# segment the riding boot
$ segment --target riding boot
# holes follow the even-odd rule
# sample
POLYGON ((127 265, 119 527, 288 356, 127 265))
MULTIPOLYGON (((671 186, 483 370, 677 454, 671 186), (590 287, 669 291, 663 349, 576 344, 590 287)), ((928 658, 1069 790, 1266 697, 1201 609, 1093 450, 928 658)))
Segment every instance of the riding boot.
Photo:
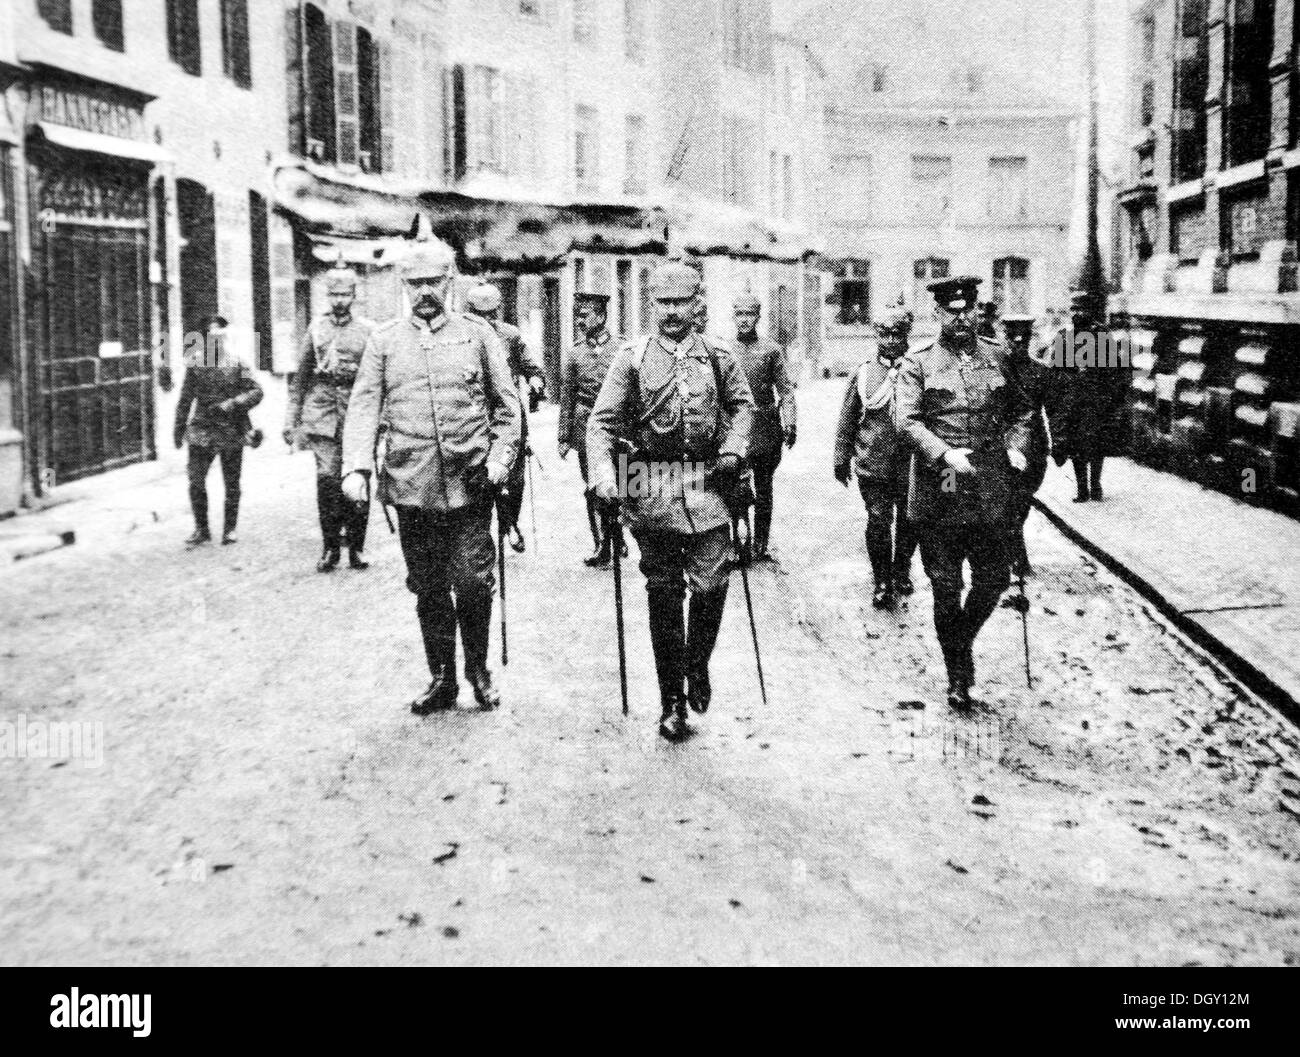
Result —
POLYGON ((1089 475, 1090 495, 1092 501, 1100 501, 1104 498, 1101 481, 1104 460, 1104 456, 1098 456, 1089 463, 1089 475))
POLYGON ((464 667, 466 679, 470 683, 480 710, 489 711, 500 706, 500 697, 487 666, 493 598, 492 592, 480 586, 469 590, 458 591, 456 597, 456 610, 464 653, 464 667))
POLYGON ((892 565, 892 585, 896 594, 907 596, 913 594, 914 586, 910 576, 911 562, 917 546, 917 540, 914 529, 906 516, 905 501, 898 505, 892 565))
POLYGON ((594 546, 594 553, 583 561, 588 567, 602 567, 608 564, 610 560, 610 541, 608 535, 602 532, 602 527, 598 508, 595 499, 592 495, 586 494, 586 499, 588 518, 594 546))
POLYGON ((868 528, 866 535, 868 553, 873 575, 873 594, 872 603, 874 608, 883 609, 893 609, 895 600, 888 538, 881 542, 872 530, 868 528))
POLYGON ((223 532, 222 543, 229 545, 237 542, 236 531, 240 502, 240 494, 237 490, 226 494, 224 504, 223 532))
POLYGON ((711 687, 709 675, 709 664, 719 631, 727 597, 727 583, 712 592, 694 593, 690 596, 686 645, 688 700, 691 709, 700 714, 707 712, 711 699, 711 687))
POLYGON ((361 557, 364 551, 367 533, 369 516, 369 503, 349 503, 340 496, 345 514, 346 535, 349 554, 349 563, 351 568, 361 570, 368 568, 368 563, 361 557))
POLYGON ((1079 458, 1071 458, 1072 466, 1076 482, 1076 496, 1073 501, 1077 503, 1087 502, 1089 498, 1088 471, 1086 460, 1079 458))
POLYGON ((754 509, 754 541, 753 550, 755 560, 764 560, 768 557, 771 525, 773 513, 773 485, 771 476, 766 476, 761 480, 757 480, 756 497, 754 509))
POLYGON ((686 651, 683 615, 683 599, 680 591, 660 588, 648 591, 649 622, 652 648, 660 693, 661 707, 659 734, 667 740, 676 741, 688 736, 690 730, 685 721, 685 696, 683 690, 686 651))
POLYGON ((211 541, 211 535, 209 525, 207 492, 204 482, 191 479, 189 489, 189 494, 195 527, 195 532, 184 542, 191 548, 211 541))
POLYGON ((418 715, 456 707, 458 692, 455 663, 455 640, 456 614, 449 594, 445 591, 441 594, 419 595, 416 607, 427 661, 431 676, 431 681, 426 691, 411 704, 411 711, 418 715))
POLYGON ((934 620, 937 635, 944 660, 947 678, 947 700, 949 705, 955 708, 965 708, 970 704, 966 662, 967 644, 959 593, 955 599, 936 594, 934 600, 934 620))

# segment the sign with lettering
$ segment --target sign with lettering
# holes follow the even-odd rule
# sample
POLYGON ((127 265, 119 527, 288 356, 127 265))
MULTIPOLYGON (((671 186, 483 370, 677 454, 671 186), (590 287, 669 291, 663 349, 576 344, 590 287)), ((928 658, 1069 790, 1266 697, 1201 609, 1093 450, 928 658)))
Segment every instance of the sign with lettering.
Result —
POLYGON ((145 141, 147 137, 142 108, 93 96, 84 92, 50 85, 37 85, 31 95, 32 120, 60 125, 83 131, 137 141, 145 141))

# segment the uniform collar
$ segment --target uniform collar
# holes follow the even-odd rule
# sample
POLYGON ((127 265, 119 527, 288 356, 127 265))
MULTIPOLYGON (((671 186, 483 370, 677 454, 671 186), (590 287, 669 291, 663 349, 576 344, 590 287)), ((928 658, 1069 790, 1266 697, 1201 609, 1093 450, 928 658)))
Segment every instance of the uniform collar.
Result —
POLYGON ((421 332, 434 333, 443 327, 447 321, 447 316, 444 311, 434 318, 431 322, 427 322, 419 316, 412 313, 409 320, 414 329, 421 332))
POLYGON ((661 334, 657 335, 657 340, 662 348, 670 355, 676 358, 680 356, 693 356, 698 358, 702 355, 697 349, 698 334, 692 331, 681 342, 674 342, 661 334))
MULTIPOLYGON (((965 354, 972 363, 987 365, 992 362, 982 347, 978 337, 971 352, 965 354)), ((962 350, 955 349, 945 344, 941 340, 936 343, 952 358, 960 360, 964 354, 962 350)))
POLYGON ((341 319, 331 310, 326 313, 326 317, 330 323, 337 327, 345 327, 353 322, 354 317, 350 308, 348 313, 341 319))

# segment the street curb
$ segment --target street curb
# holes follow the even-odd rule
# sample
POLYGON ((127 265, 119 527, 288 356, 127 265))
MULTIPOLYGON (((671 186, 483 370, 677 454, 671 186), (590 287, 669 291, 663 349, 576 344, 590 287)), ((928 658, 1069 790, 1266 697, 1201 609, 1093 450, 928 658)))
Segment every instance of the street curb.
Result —
POLYGON ((1293 724, 1300 727, 1300 703, 1265 672, 1172 603, 1146 579, 1076 528, 1036 496, 1032 503, 1059 531, 1127 584, 1135 589, 1181 632, 1222 665, 1253 692, 1266 700, 1293 724))

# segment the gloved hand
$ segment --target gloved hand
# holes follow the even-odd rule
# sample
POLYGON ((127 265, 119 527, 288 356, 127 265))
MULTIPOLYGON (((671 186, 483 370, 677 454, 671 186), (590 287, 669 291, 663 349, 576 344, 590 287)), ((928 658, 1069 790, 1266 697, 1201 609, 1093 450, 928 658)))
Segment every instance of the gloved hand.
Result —
POLYGON ((214 409, 223 414, 230 414, 235 408, 235 403, 233 399, 228 399, 218 403, 214 409))
POLYGON ((1008 459, 1012 467, 1018 472, 1023 473, 1027 467, 1027 461, 1025 456, 1022 452, 1013 449, 1008 451, 1008 459))
POLYGON ((368 496, 369 474, 364 471, 352 471, 343 477, 341 484, 342 493, 346 499, 355 504, 361 504, 366 502, 368 496))
POLYGON ((605 514, 610 515, 616 513, 620 505, 620 498, 616 483, 611 481, 602 481, 593 486, 592 493, 596 502, 605 514))
POLYGON ((175 446, 178 450, 182 448, 184 444, 184 431, 174 433, 174 442, 175 446))
POLYGON ((793 448, 797 439, 797 430, 796 426, 792 425, 787 427, 784 433, 784 438, 787 449, 793 448))
POLYGON ((715 475, 720 482, 733 481, 739 477, 742 467, 742 461, 736 454, 728 452, 721 455, 718 459, 716 464, 715 475))
POLYGON ((538 376, 533 376, 528 380, 528 385, 531 392, 540 396, 545 392, 545 382, 543 378, 538 376))
POLYGON ((843 487, 848 487, 851 471, 851 467, 849 463, 842 463, 834 466, 834 477, 843 487))
POLYGON ((491 486, 498 489, 507 479, 509 472, 508 468, 499 462, 489 461, 486 468, 488 481, 491 486))

